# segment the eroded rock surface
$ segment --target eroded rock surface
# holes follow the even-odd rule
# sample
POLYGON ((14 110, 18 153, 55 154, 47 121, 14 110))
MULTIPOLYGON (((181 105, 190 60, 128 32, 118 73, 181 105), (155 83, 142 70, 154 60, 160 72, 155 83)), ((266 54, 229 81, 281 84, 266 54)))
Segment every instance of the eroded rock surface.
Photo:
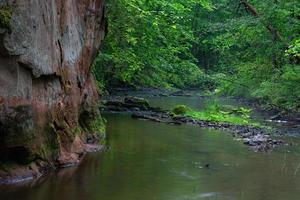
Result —
POLYGON ((94 58, 105 35, 106 25, 104 14, 104 0, 52 0, 48 1, 42 0, 0 0, 0 12, 8 13, 9 22, 1 20, 0 27, 0 162, 2 166, 0 170, 0 181, 8 178, 24 176, 26 174, 37 175, 57 163, 61 165, 77 163, 87 148, 91 151, 91 146, 87 146, 87 136, 94 139, 88 143, 95 142, 99 138, 95 132, 86 133, 89 129, 89 120, 93 120, 99 116, 96 106, 98 95, 91 72, 91 66, 94 58), (17 167, 19 170, 10 170, 17 167), (31 163, 35 165, 27 166, 31 163))

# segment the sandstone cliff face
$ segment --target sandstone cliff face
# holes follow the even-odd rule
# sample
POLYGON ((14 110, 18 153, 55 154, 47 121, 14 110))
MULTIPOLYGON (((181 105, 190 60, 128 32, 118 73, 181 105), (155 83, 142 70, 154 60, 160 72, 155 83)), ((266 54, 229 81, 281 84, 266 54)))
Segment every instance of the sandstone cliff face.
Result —
MULTIPOLYGON (((0 162, 25 166, 32 162, 26 173, 41 172, 44 167, 49 167, 55 163, 63 165, 76 163, 85 151, 86 143, 95 141, 96 137, 93 132, 94 124, 89 120, 95 120, 98 114, 96 107, 98 95, 91 72, 91 65, 105 34, 104 4, 103 0, 0 0, 0 50, 0 162)), ((17 170, 0 170, 0 177, 11 177, 23 174, 17 170)))

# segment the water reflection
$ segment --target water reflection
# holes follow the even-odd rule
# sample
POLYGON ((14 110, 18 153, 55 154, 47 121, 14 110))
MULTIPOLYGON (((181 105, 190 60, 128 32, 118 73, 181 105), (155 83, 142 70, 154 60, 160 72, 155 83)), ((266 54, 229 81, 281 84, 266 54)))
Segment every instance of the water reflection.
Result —
MULTIPOLYGON (((44 178, 35 183, 0 189, 0 197, 5 200, 16 199, 31 200, 35 199, 52 200, 64 200, 68 199, 81 200, 142 200, 175 200, 209 199, 232 200, 236 199, 251 200, 266 200, 299 199, 300 193, 300 148, 296 146, 280 149, 270 154, 258 154, 251 151, 239 141, 235 141, 230 135, 219 131, 209 130, 191 126, 176 126, 132 119, 126 115, 107 115, 108 124, 107 124, 109 151, 102 153, 91 154, 86 157, 80 166, 62 170, 44 178)), ((296 138, 290 139, 298 142, 296 138)))

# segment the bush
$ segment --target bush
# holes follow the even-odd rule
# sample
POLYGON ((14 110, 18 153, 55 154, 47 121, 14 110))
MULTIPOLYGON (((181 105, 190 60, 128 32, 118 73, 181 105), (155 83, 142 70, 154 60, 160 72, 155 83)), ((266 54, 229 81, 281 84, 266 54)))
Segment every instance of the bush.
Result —
POLYGON ((295 111, 299 113, 300 103, 300 89, 299 91, 300 83, 300 66, 287 65, 283 69, 282 73, 273 77, 273 79, 262 82, 259 88, 252 93, 253 97, 259 98, 268 102, 274 107, 274 106, 281 109, 286 109, 295 111))

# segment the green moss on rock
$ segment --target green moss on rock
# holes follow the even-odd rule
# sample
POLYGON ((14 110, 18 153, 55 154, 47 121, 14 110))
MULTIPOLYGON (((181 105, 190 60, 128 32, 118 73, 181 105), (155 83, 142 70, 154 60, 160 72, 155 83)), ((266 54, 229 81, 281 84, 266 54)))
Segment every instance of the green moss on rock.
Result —
POLYGON ((11 27, 12 11, 12 7, 10 6, 3 6, 1 7, 0 8, 0 28, 3 28, 9 30, 7 31, 11 31, 11 27))
POLYGON ((89 133, 96 134, 100 137, 98 138, 104 138, 105 136, 105 121, 101 116, 100 112, 99 111, 99 106, 97 105, 93 106, 90 107, 90 108, 83 111, 80 115, 79 123, 82 130, 89 133))
POLYGON ((185 105, 178 105, 171 111, 176 115, 183 115, 192 110, 187 106, 185 105))

